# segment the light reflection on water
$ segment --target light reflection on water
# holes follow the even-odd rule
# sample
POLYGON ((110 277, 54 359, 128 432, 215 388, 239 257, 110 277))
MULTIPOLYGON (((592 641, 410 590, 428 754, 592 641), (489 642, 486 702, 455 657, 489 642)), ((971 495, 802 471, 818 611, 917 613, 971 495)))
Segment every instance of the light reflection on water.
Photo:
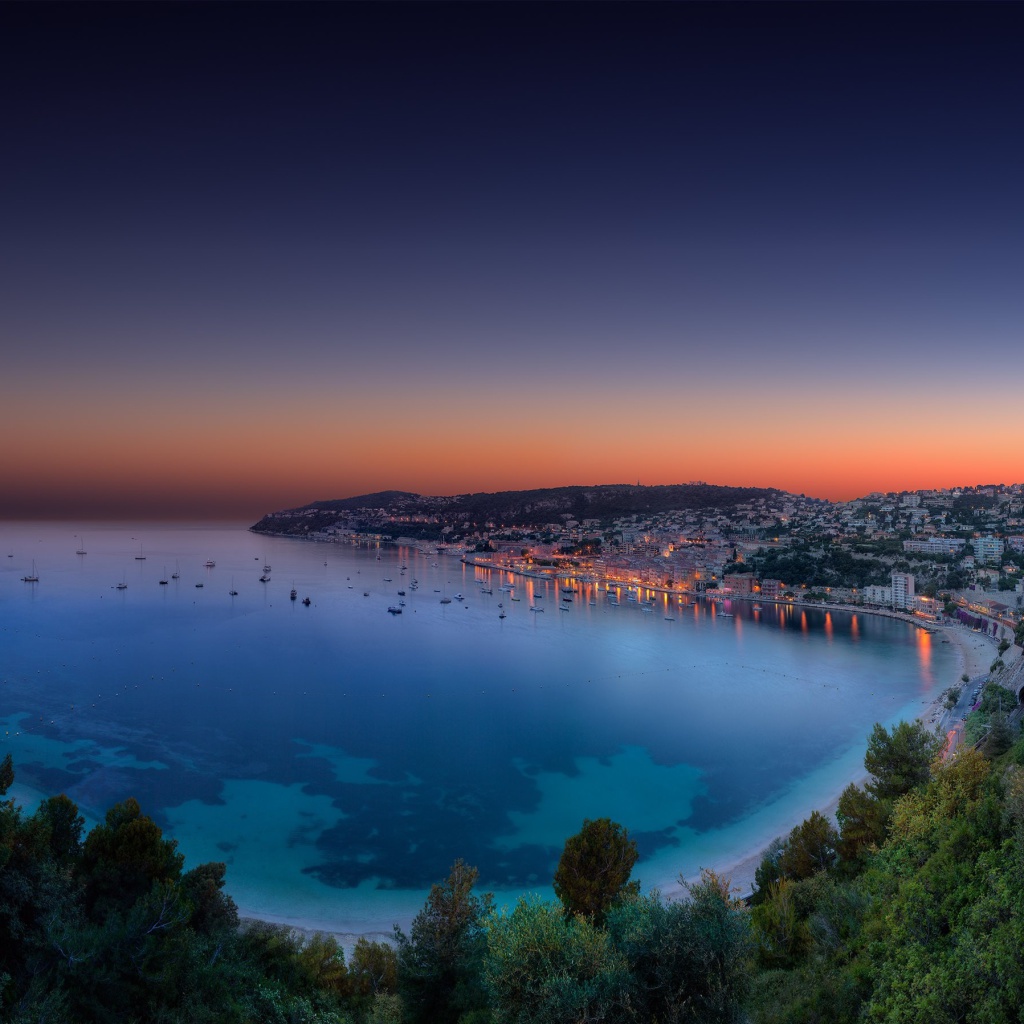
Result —
POLYGON ((627 826, 641 844, 640 878, 653 884, 694 869, 771 829, 772 816, 848 777, 873 723, 916 713, 925 694, 956 674, 954 654, 935 647, 927 633, 891 619, 733 600, 723 616, 713 601, 658 596, 652 615, 618 589, 619 607, 594 585, 580 582, 562 614, 560 585, 467 567, 451 556, 392 548, 377 552, 255 536, 240 528, 91 525, 82 544, 73 526, 4 525, 0 561, 3 649, 0 738, 14 756, 19 785, 47 793, 65 791, 93 818, 131 794, 178 839, 190 861, 225 860, 231 890, 265 914, 326 907, 334 919, 383 920, 419 905, 426 888, 459 856, 479 866, 486 885, 512 891, 546 886, 565 838, 587 817, 612 816, 627 826), (40 583, 21 582, 35 560, 40 583), (269 583, 259 583, 264 564, 272 564, 269 583), (403 599, 402 615, 386 613, 403 599))

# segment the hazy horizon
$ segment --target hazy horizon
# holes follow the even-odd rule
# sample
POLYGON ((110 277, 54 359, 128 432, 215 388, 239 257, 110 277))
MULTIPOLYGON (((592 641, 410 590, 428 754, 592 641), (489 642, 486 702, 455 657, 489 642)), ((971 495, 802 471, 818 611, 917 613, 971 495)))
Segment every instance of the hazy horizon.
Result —
POLYGON ((385 489, 444 494, 560 486, 572 481, 710 482, 781 489, 829 499, 1005 478, 1024 424, 1022 356, 1024 225, 1021 77, 1014 5, 608 4, 3 5, 0 9, 0 103, 6 124, 0 238, 1 519, 257 519, 268 511, 385 489))

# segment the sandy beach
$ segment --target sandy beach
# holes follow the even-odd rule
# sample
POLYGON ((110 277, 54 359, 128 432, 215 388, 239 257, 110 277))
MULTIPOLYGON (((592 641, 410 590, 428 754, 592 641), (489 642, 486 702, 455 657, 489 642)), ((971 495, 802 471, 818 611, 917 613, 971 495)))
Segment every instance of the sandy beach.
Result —
MULTIPOLYGON (((972 680, 988 673, 990 665, 997 655, 997 642, 992 638, 976 632, 960 624, 948 623, 934 628, 935 635, 955 644, 958 654, 958 668, 956 674, 943 684, 932 699, 923 703, 918 720, 930 726, 935 713, 944 710, 941 693, 949 686, 958 685, 965 674, 972 680)), ((730 863, 706 865, 723 877, 730 879, 732 887, 742 896, 749 895, 753 889, 754 875, 765 850, 761 847, 730 863)), ((833 821, 842 791, 851 782, 863 787, 869 776, 864 771, 847 779, 831 801, 817 808, 809 807, 797 818, 783 826, 780 835, 798 825, 815 809, 833 821)), ((681 885, 663 889, 666 896, 680 896, 684 891, 681 885)), ((699 876, 687 877, 688 882, 698 881, 699 876)), ((1016 657, 1016 648, 1011 648, 1008 657, 1012 651, 1016 657)))

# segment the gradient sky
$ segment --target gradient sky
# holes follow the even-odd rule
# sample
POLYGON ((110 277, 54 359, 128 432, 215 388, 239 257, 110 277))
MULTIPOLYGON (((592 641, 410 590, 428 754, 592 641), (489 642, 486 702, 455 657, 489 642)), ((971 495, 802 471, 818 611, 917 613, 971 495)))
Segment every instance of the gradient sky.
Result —
POLYGON ((270 510, 385 488, 441 493, 581 483, 704 481, 777 487, 840 500, 876 490, 1024 480, 1024 92, 1017 4, 754 4, 114 4, 0 6, 0 517, 235 516, 253 521, 270 510))

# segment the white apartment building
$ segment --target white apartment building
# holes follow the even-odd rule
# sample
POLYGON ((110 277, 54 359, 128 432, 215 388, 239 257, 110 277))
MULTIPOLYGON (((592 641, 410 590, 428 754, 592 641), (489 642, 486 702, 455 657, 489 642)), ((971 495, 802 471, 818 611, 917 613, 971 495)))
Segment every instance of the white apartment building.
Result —
POLYGON ((912 608, 914 604, 914 585, 915 579, 912 574, 893 571, 891 576, 892 606, 896 609, 905 609, 912 608))
POLYGON ((973 543, 976 561, 984 563, 997 564, 1001 560, 1004 550, 1004 543, 1002 539, 989 536, 974 538, 973 543))
POLYGON ((959 555, 967 542, 961 538, 939 537, 929 537, 925 539, 904 540, 903 545, 904 552, 955 556, 959 555))

